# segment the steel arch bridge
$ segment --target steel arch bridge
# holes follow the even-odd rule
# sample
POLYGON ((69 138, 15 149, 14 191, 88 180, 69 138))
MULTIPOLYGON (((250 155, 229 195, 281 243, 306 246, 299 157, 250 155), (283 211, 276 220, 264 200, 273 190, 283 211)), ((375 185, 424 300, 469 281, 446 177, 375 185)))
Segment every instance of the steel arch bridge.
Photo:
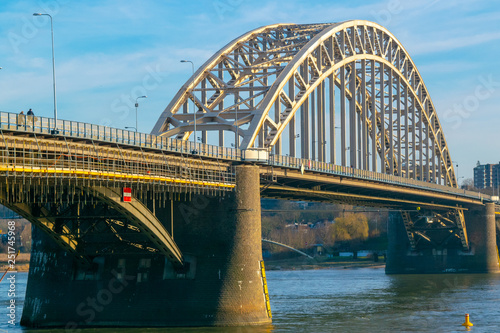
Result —
POLYGON ((234 146, 241 149, 258 148, 266 149, 275 154, 304 158, 456 187, 457 182, 449 150, 434 106, 423 80, 410 56, 398 40, 385 27, 362 19, 332 24, 280 24, 265 26, 251 31, 232 41, 213 56, 186 82, 163 112, 151 134, 188 140, 194 131, 199 131, 203 143, 218 141, 219 146, 234 146))

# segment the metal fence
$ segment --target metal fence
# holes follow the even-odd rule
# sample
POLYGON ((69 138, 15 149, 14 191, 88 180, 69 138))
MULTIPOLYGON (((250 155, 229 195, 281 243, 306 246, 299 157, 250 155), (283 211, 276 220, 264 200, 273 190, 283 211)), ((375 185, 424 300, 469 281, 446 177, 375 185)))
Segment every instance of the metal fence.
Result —
POLYGON ((136 146, 144 148, 151 148, 186 154, 191 154, 206 157, 230 160, 241 160, 241 150, 234 148, 227 148, 201 143, 196 143, 188 141, 169 138, 143 133, 93 124, 64 120, 58 120, 56 124, 53 118, 49 118, 4 112, 0 112, 0 128, 4 130, 9 130, 30 132, 42 134, 56 134, 53 130, 57 129, 57 134, 62 136, 88 139, 136 146))
POLYGON ((304 168, 304 170, 336 175, 382 182, 385 183, 395 184, 439 192, 449 194, 453 194, 466 197, 483 200, 491 200, 490 196, 480 193, 456 188, 424 181, 407 178, 370 171, 357 169, 350 167, 336 165, 329 163, 297 158, 288 156, 274 155, 269 156, 269 165, 299 169, 304 168))

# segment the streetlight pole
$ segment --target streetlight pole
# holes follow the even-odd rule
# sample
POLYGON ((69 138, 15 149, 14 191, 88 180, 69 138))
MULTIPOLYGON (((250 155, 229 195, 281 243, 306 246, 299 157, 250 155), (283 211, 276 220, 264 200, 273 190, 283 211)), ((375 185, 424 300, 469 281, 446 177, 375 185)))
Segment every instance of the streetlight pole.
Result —
POLYGON ((197 140, 196 121, 196 106, 194 102, 194 64, 192 61, 188 60, 182 60, 179 62, 184 63, 191 63, 192 69, 192 81, 193 87, 192 91, 193 99, 193 104, 194 124, 194 148, 193 153, 196 154, 197 152, 196 148, 197 144, 197 140))
POLYGON ((138 132, 138 105, 139 107, 138 100, 140 98, 147 98, 147 96, 143 95, 145 96, 140 96, 136 98, 135 108, 136 110, 136 122, 135 131, 138 132))
POLYGON ((455 163, 456 169, 457 186, 457 188, 460 188, 459 183, 459 178, 460 180, 459 176, 458 167, 459 167, 458 162, 454 161, 451 162, 454 163, 455 163))
POLYGON ((50 132, 53 134, 58 134, 57 125, 57 113, 56 92, 56 84, 55 65, 54 44, 53 24, 53 20, 51 15, 46 13, 34 13, 33 16, 49 16, 51 24, 51 28, 52 50, 52 56, 53 78, 53 87, 54 109, 54 127, 52 131, 50 132))
POLYGON ((236 149, 239 149, 239 134, 238 117, 238 110, 239 106, 236 106, 235 111, 236 127, 236 145, 236 149))

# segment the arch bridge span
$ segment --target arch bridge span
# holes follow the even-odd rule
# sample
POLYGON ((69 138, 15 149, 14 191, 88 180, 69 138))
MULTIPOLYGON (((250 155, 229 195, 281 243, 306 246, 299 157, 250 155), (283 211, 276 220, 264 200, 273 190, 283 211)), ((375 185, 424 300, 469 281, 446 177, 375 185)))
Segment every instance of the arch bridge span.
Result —
POLYGON ((183 86, 161 115, 151 134, 188 140, 195 130, 199 132, 202 143, 212 142, 222 146, 234 146, 241 149, 260 148, 269 150, 275 154, 308 159, 455 187, 457 183, 449 150, 435 108, 421 76, 404 47, 387 29, 375 23, 361 20, 355 20, 333 24, 277 24, 255 29, 232 41, 206 62, 183 86))
POLYGON ((496 209, 492 197, 459 190, 450 155, 433 103, 419 73, 403 46, 383 27, 368 21, 351 21, 333 24, 279 24, 262 27, 237 38, 208 60, 180 90, 159 118, 152 135, 90 124, 0 112, 0 202, 34 223, 32 258, 21 325, 38 327, 83 326, 243 326, 271 323, 271 311, 262 256, 260 197, 345 203, 392 208, 388 221, 387 273, 440 273, 450 271, 484 273, 499 272, 495 225, 496 209), (105 307, 90 320, 81 315, 82 299, 107 292, 113 297, 113 306, 105 307), (114 294, 115 281, 126 287, 114 294), (199 135, 202 142, 188 140, 199 135), (107 290, 102 281, 109 281, 107 290))

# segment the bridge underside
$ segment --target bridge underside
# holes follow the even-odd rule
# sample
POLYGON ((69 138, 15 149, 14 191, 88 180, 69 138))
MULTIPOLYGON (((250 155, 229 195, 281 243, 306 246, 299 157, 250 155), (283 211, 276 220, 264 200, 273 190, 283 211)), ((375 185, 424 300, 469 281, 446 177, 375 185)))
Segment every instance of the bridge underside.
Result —
POLYGON ((403 214, 396 212, 391 214, 388 223, 389 247, 387 253, 386 273, 390 274, 435 273, 499 273, 499 262, 496 238, 495 212, 493 203, 488 203, 482 208, 477 208, 464 212, 464 229, 458 229, 453 225, 447 222, 448 218, 438 214, 412 213, 420 216, 420 220, 410 220, 403 214), (467 246, 464 250, 463 242, 460 238, 460 233, 466 233, 467 246))
POLYGON ((367 206, 388 208, 392 211, 389 223, 389 246, 387 268, 387 273, 426 273, 467 272, 486 273, 499 271, 498 258, 496 250, 495 210, 492 203, 486 205, 474 197, 459 197, 456 192, 437 192, 421 186, 410 186, 384 180, 364 179, 350 172, 340 175, 336 175, 275 167, 261 168, 261 197, 339 203, 346 203, 357 206, 367 206))
MULTIPOLYGON (((39 228, 33 228, 33 244, 26 298, 21 322, 23 326, 38 327, 64 326, 68 329, 93 326, 229 326, 261 324, 270 323, 270 311, 263 268, 261 246, 259 179, 258 168, 241 166, 237 170, 237 189, 223 196, 191 195, 189 200, 180 200, 176 195, 161 201, 151 188, 141 196, 142 207, 155 214, 148 222, 160 221, 160 225, 133 224, 140 212, 146 217, 145 210, 122 207, 130 203, 116 202, 112 188, 105 189, 96 187, 87 190, 94 195, 81 195, 75 203, 67 202, 67 191, 54 202, 47 202, 35 217, 44 221, 55 218, 54 226, 48 223, 52 232, 39 228), (69 239, 68 246, 61 246, 56 239, 69 239), (162 236, 170 236, 170 242, 158 242, 162 236), (175 245, 175 249, 162 249, 166 244, 175 245), (69 245, 74 246, 74 252, 68 251, 69 245), (163 228, 167 235, 158 232, 163 228)), ((17 207, 10 191, 9 207, 17 207)), ((25 204, 32 208, 41 205, 30 202, 25 204)))
MULTIPOLYGON (((48 236, 63 250, 72 255, 79 267, 87 269, 91 267, 93 258, 108 254, 117 254, 158 253, 169 259, 175 267, 179 268, 183 266, 182 253, 171 237, 171 230, 167 230, 159 220, 155 217, 147 206, 154 205, 153 201, 145 199, 145 204, 136 199, 129 203, 121 202, 120 188, 96 186, 80 187, 67 184, 22 184, 12 180, 0 186, 0 203, 24 217, 48 236)), ((143 196, 148 192, 142 192, 143 196)))

